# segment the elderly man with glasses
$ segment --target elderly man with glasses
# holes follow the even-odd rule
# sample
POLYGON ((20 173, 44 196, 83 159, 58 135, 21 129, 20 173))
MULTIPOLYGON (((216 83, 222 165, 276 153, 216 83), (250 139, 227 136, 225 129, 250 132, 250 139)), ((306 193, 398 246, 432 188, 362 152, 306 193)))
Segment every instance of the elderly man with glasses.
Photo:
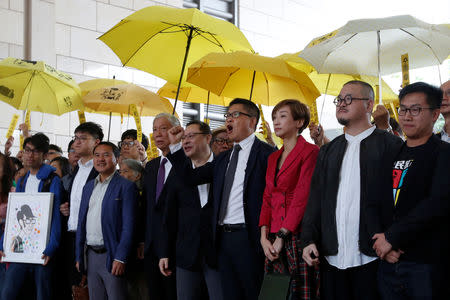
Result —
POLYGON ((344 85, 339 95, 334 101, 336 108, 336 116, 339 123, 345 126, 345 133, 327 144, 321 147, 312 180, 309 199, 303 220, 301 236, 304 260, 310 265, 320 263, 322 273, 321 286, 321 299, 378 299, 377 282, 377 256, 373 248, 372 236, 380 231, 380 218, 369 209, 369 203, 385 198, 392 197, 391 181, 393 154, 401 147, 402 140, 386 131, 377 129, 369 122, 374 104, 374 92, 370 85, 361 81, 350 81, 344 85))

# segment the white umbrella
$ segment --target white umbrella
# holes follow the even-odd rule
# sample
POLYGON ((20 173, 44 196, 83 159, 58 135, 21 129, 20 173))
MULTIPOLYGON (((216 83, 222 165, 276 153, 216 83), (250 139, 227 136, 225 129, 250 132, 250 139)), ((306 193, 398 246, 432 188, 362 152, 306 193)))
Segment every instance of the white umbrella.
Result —
MULTIPOLYGON (((374 19, 363 19, 350 21, 342 27, 332 32, 311 41, 299 55, 312 64, 319 73, 336 73, 370 75, 379 77, 379 84, 381 88, 381 75, 394 73, 401 71, 401 55, 408 53, 409 59, 409 65, 411 69, 433 65, 440 65, 450 54, 450 28, 449 24, 435 25, 426 23, 408 15, 374 19)), ((382 97, 380 89, 379 96, 380 104, 382 97)))

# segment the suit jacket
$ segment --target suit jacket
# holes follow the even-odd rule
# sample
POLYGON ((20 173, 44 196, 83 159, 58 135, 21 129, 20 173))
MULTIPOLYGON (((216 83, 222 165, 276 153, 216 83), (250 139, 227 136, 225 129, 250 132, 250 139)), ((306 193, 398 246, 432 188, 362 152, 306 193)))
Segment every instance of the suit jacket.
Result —
POLYGON ((296 144, 285 160, 280 170, 276 174, 276 170, 279 159, 283 153, 284 147, 269 156, 266 177, 266 184, 260 218, 259 226, 265 225, 269 227, 271 232, 276 232, 282 227, 287 229, 294 234, 300 232, 300 223, 304 214, 309 194, 311 178, 314 170, 319 150, 317 146, 309 143, 301 136, 299 136, 296 144))
MULTIPOLYGON (((205 258, 207 264, 214 268, 216 264, 216 252, 212 240, 212 230, 210 221, 212 210, 212 206, 210 201, 203 207, 201 207, 198 186, 188 184, 185 179, 193 169, 191 160, 184 155, 184 150, 179 150, 172 157, 174 168, 174 176, 173 185, 168 190, 166 207, 163 220, 163 231, 159 244, 161 247, 161 257, 168 257, 175 260, 177 267, 193 270, 199 269, 200 265, 201 259, 205 258)), ((208 200, 212 200, 212 184, 209 190, 209 195, 208 200)))
MULTIPOLYGON (((243 192, 244 192, 243 199, 245 222, 248 230, 249 238, 257 251, 262 251, 260 244, 260 238, 259 219, 265 186, 265 176, 267 168, 267 160, 270 154, 277 150, 270 145, 255 138, 249 157, 245 171, 244 185, 243 192)), ((213 162, 208 163, 201 167, 192 170, 191 174, 184 179, 190 183, 195 185, 213 182, 213 199, 212 206, 211 225, 213 229, 213 241, 216 242, 217 228, 223 188, 226 170, 231 157, 232 149, 222 152, 213 162)))
POLYGON ((156 202, 156 187, 158 171, 160 165, 161 157, 158 157, 147 163, 145 168, 144 187, 144 196, 146 200, 144 203, 145 207, 144 208, 145 214, 143 224, 145 224, 145 231, 142 232, 140 240, 145 243, 145 255, 152 253, 158 257, 162 257, 160 251, 161 247, 157 246, 159 242, 153 243, 161 237, 162 233, 162 228, 164 209, 165 210, 168 187, 174 176, 173 167, 169 173, 158 200, 156 202))
MULTIPOLYGON (((106 268, 110 273, 113 260, 116 259, 126 263, 133 245, 133 235, 135 222, 136 202, 137 196, 136 187, 134 183, 122 177, 116 172, 113 176, 108 186, 102 202, 101 215, 101 223, 104 242, 104 246, 107 250, 106 268)), ((95 184, 95 179, 89 181, 83 189, 81 204, 76 235, 76 259, 80 264, 81 270, 85 270, 84 262, 86 235, 86 223, 90 200, 95 184)))

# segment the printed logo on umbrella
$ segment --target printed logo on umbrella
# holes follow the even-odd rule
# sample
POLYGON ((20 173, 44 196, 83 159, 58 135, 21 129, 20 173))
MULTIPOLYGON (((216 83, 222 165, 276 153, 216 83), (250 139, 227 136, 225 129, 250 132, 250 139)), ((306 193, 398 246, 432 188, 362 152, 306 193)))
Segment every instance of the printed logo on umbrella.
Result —
POLYGON ((101 94, 101 95, 104 100, 108 100, 119 101, 119 100, 122 95, 124 93, 117 88, 108 88, 110 89, 105 89, 101 94))
POLYGON ((71 98, 72 97, 68 96, 63 99, 67 107, 72 107, 73 105, 72 100, 71 102, 71 98))
POLYGON ((14 90, 10 89, 9 88, 4 86, 0 86, 0 94, 8 98, 13 99, 14 97, 14 90))

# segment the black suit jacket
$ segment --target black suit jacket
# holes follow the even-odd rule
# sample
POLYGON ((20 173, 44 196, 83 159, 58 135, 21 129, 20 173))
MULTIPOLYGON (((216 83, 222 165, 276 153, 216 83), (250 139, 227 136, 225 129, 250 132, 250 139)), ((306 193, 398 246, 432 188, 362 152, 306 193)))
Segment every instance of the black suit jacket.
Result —
MULTIPOLYGON (((268 156, 276 150, 275 148, 255 137, 245 171, 243 203, 244 208, 245 222, 248 230, 249 238, 256 250, 262 252, 260 240, 259 217, 263 199, 263 195, 265 187, 265 178, 267 167, 268 156)), ((193 169, 190 175, 184 179, 192 184, 200 184, 213 182, 213 199, 212 206, 211 225, 213 229, 213 241, 216 241, 219 213, 226 170, 231 156, 232 149, 222 153, 212 162, 206 164, 199 168, 193 169)), ((241 168, 238 164, 237 168, 241 168)))
POLYGON ((172 184, 170 184, 174 177, 173 172, 174 168, 171 169, 157 202, 156 201, 156 187, 158 171, 160 165, 161 157, 158 157, 147 163, 145 168, 144 185, 144 189, 143 193, 146 201, 144 201, 144 208, 145 214, 143 224, 145 224, 145 231, 138 230, 138 233, 141 233, 141 243, 143 240, 145 247, 145 255, 152 253, 157 256, 161 257, 160 252, 161 247, 157 246, 158 242, 154 243, 162 234, 162 229, 163 215, 165 208, 168 189, 172 184))
MULTIPOLYGON (((185 179, 193 169, 191 160, 184 155, 184 150, 179 150, 171 158, 174 168, 174 176, 173 185, 168 189, 167 198, 167 203, 164 215, 162 235, 159 242, 162 257, 169 257, 171 262, 175 260, 176 266, 186 269, 195 270, 199 269, 201 260, 204 257, 207 264, 212 267, 216 267, 216 252, 212 240, 212 229, 210 221, 212 212, 212 206, 210 200, 203 208, 201 206, 199 194, 197 186, 188 184, 185 179)), ((212 184, 209 190, 209 195, 208 200, 212 199, 212 184)))

